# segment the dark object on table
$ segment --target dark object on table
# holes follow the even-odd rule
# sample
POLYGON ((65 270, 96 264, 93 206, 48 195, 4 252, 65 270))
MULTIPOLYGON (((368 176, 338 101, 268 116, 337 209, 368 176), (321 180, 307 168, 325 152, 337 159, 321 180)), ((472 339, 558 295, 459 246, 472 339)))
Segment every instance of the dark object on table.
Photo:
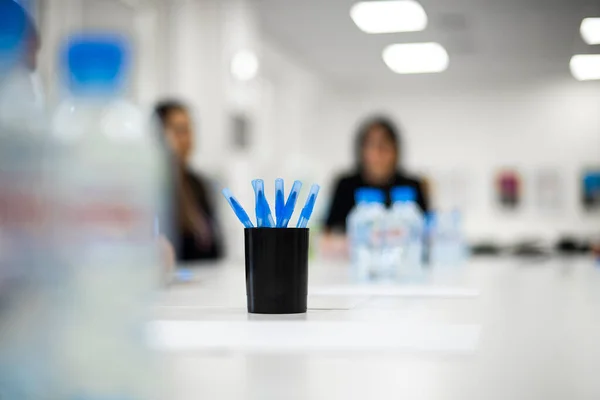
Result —
POLYGON ((498 245, 493 243, 479 243, 475 244, 471 247, 471 254, 475 256, 479 256, 500 255, 503 249, 498 245))
POLYGON ((555 247, 555 250, 560 254, 569 255, 584 254, 589 252, 591 247, 590 244, 583 240, 578 239, 573 237, 564 237, 560 238, 555 247))
POLYGON ((245 233, 245 260, 247 299, 248 312, 260 314, 290 314, 305 313, 307 309, 309 229, 289 228, 246 228, 245 233))
POLYGON ((524 241, 516 243, 512 249, 512 253, 516 256, 523 257, 541 257, 550 256, 552 250, 548 246, 544 246, 541 242, 534 240, 529 241, 524 241))

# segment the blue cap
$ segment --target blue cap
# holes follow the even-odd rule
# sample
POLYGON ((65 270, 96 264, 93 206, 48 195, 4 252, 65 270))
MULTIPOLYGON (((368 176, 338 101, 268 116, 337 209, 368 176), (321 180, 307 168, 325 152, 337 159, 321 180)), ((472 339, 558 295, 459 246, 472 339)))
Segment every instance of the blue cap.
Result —
POLYGON ((0 72, 5 71, 13 67, 19 60, 22 54, 28 29, 28 18, 24 9, 13 0, 0 0, 0 72))
POLYGON ((124 71, 126 67, 128 53, 125 41, 120 37, 113 35, 82 35, 71 39, 67 45, 65 55, 65 69, 67 73, 67 81, 70 92, 77 94, 99 94, 103 95, 117 93, 123 88, 124 80, 124 71))
POLYGON ((414 202, 416 199, 416 189, 412 187, 408 187, 404 186, 405 187, 396 187, 392 189, 391 194, 392 200, 394 203, 399 202, 414 202))
POLYGON ((586 191, 591 192, 595 192, 596 190, 600 190, 600 173, 588 173, 584 178, 584 187, 586 191))
POLYGON ((377 189, 369 188, 361 188, 355 191, 355 199, 356 203, 381 203, 381 204, 385 203, 385 196, 383 191, 377 189))

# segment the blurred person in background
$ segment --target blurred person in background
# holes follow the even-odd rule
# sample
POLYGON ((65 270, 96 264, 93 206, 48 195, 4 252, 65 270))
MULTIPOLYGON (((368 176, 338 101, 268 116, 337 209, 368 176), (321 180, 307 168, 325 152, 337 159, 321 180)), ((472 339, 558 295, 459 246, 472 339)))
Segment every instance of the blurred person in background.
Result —
POLYGON ((156 106, 155 113, 162 128, 163 139, 171 153, 174 182, 174 191, 173 204, 175 211, 175 217, 173 221, 173 230, 176 256, 178 261, 189 262, 204 260, 215 260, 223 257, 223 243, 220 229, 211 197, 210 186, 207 181, 189 168, 188 163, 194 144, 194 135, 190 113, 183 103, 176 101, 163 101, 156 106))
POLYGON ((355 205, 355 193, 357 189, 366 187, 383 190, 386 196, 386 205, 391 206, 391 189, 398 186, 406 186, 413 187, 417 194, 416 202, 423 212, 428 212, 428 201, 424 188, 424 183, 418 179, 407 175, 401 167, 401 140, 399 132, 394 123, 386 117, 374 117, 364 122, 359 129, 356 142, 356 167, 353 171, 338 178, 334 186, 333 196, 325 222, 324 232, 323 251, 327 254, 335 255, 346 251, 345 246, 346 221, 349 214, 355 205))

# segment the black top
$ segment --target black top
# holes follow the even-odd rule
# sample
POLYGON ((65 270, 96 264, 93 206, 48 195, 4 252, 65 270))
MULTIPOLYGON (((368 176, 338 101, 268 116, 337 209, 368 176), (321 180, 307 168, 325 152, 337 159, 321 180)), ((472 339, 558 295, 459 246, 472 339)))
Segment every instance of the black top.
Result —
POLYGON ((391 201, 391 189, 398 186, 407 186, 415 188, 417 193, 416 201, 423 212, 428 212, 428 202, 425 196, 422 183, 416 179, 412 179, 397 172, 389 184, 382 186, 375 186, 367 183, 359 173, 356 173, 348 176, 342 176, 337 182, 333 197, 325 224, 326 228, 334 232, 345 232, 347 216, 355 205, 355 193, 357 189, 368 187, 383 190, 386 196, 386 205, 390 207, 391 201))
POLYGON ((189 186, 195 201, 200 209, 204 211, 209 223, 212 235, 212 244, 205 248, 199 245, 198 240, 192 233, 189 233, 180 228, 176 233, 178 237, 176 248, 176 254, 178 261, 214 260, 223 257, 223 246, 220 226, 217 221, 214 205, 209 195, 209 186, 204 179, 190 170, 186 170, 184 176, 189 186))

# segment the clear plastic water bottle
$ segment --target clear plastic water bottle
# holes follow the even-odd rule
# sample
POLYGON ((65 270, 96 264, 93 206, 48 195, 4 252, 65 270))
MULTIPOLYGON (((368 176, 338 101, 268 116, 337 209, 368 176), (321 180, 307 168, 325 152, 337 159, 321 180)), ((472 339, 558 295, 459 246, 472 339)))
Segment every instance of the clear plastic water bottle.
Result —
POLYGON ((61 156, 54 173, 61 226, 59 231, 61 255, 67 264, 70 278, 65 288, 65 316, 60 345, 63 349, 60 368, 65 378, 62 398, 70 400, 132 400, 161 398, 154 387, 156 383, 151 366, 153 356, 145 344, 144 330, 146 313, 160 274, 160 259, 154 233, 155 218, 163 203, 165 167, 158 138, 143 112, 124 99, 128 56, 127 45, 118 36, 82 36, 71 39, 65 51, 65 71, 68 94, 57 109, 54 120, 54 136, 59 145, 61 156))
POLYGON ((455 245, 455 265, 464 265, 468 261, 469 255, 470 250, 467 241, 464 230, 463 214, 457 209, 451 212, 453 236, 454 241, 455 245))
POLYGON ((423 263, 424 217, 416 202, 416 190, 411 187, 397 187, 392 190, 393 207, 387 220, 387 239, 386 244, 388 275, 392 278, 403 280, 415 279, 421 276, 423 263))
POLYGON ((49 246, 49 234, 46 216, 48 208, 43 164, 46 156, 47 120, 35 102, 30 74, 24 63, 28 30, 28 22, 24 10, 13 1, 1 0, 0 5, 0 398, 29 400, 45 398, 50 388, 52 369, 52 358, 47 345, 53 338, 49 325, 53 322, 52 291, 55 287, 49 278, 58 275, 49 246))
POLYGON ((434 267, 440 268, 460 266, 465 263, 468 256, 468 250, 463 232, 462 223, 462 217, 459 211, 455 211, 443 213, 441 212, 431 214, 429 220, 430 264, 434 267))
POLYGON ((381 268, 382 262, 383 237, 384 233, 384 225, 386 214, 384 193, 380 190, 368 188, 363 188, 356 191, 355 195, 356 201, 356 206, 350 213, 347 220, 348 234, 353 275, 354 279, 359 282, 364 282, 369 281, 377 277, 381 268))

